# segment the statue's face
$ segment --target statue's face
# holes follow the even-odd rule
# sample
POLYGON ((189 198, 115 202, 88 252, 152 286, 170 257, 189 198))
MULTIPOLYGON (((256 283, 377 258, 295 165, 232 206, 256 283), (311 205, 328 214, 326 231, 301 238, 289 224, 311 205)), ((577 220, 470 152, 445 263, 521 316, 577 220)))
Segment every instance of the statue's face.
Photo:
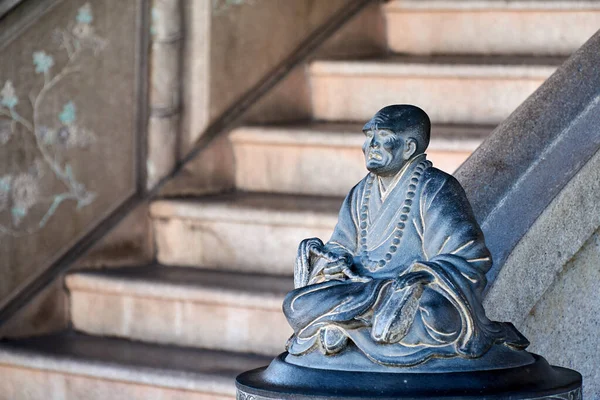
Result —
POLYGON ((416 145, 414 139, 408 139, 408 141, 401 135, 399 135, 388 129, 378 129, 374 130, 369 130, 365 132, 366 139, 363 145, 363 152, 365 156, 366 168, 377 175, 384 176, 389 176, 397 174, 414 153, 416 145))

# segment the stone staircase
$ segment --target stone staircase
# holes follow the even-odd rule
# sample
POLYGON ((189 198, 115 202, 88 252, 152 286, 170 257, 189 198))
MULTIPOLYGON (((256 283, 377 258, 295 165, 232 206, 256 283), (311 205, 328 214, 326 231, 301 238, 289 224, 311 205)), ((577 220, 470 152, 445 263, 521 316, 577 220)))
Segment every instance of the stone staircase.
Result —
POLYGON ((234 376, 241 371, 267 364, 282 349, 291 332, 280 310, 284 294, 292 288, 292 271, 297 245, 303 238, 315 236, 327 239, 335 224, 343 195, 365 174, 360 147, 362 143, 361 125, 385 104, 411 102, 424 107, 434 122, 429 158, 447 172, 453 172, 484 139, 486 135, 546 79, 570 52, 583 43, 600 25, 600 6, 595 2, 519 1, 511 2, 483 1, 392 1, 382 6, 387 19, 388 41, 392 56, 378 59, 344 60, 316 60, 306 67, 312 94, 313 122, 265 126, 243 126, 228 135, 236 157, 236 192, 197 198, 155 200, 150 209, 157 249, 157 265, 69 273, 65 283, 70 293, 72 331, 48 336, 0 343, 0 399, 230 399, 235 397, 234 376))

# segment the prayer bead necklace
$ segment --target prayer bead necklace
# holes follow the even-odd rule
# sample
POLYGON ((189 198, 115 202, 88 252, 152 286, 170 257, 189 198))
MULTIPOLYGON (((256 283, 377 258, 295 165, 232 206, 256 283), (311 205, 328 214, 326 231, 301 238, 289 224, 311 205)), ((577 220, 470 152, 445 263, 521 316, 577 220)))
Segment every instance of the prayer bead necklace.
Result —
POLYGON ((430 161, 424 160, 417 165, 411 177, 401 211, 400 220, 396 225, 391 243, 384 259, 376 260, 372 260, 368 257, 367 242, 367 231, 369 211, 369 201, 373 184, 376 174, 370 173, 367 179, 365 191, 363 195, 361 211, 359 219, 361 252, 361 261, 364 266, 371 271, 374 271, 382 268, 392 259, 393 255, 398 249, 409 213, 410 213, 417 186, 424 170, 432 166, 430 161))

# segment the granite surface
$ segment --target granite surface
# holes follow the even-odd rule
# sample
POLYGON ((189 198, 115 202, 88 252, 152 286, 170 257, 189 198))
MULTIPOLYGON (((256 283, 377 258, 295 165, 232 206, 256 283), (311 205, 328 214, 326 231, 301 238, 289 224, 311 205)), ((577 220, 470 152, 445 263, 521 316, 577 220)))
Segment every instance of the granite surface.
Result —
POLYGON ((494 260, 494 268, 487 274, 491 287, 507 258, 531 226, 563 188, 591 158, 600 147, 600 132, 597 128, 600 124, 600 53, 596 50, 600 44, 599 32, 577 51, 536 91, 509 116, 454 174, 463 185, 486 237, 486 241, 494 260))
POLYGON ((555 275, 553 283, 534 306, 520 327, 522 331, 532 342, 531 351, 542 354, 553 364, 575 369, 583 375, 584 399, 600 399, 600 370, 599 366, 600 354, 600 299, 597 286, 600 281, 600 229, 592 235, 577 254, 555 275))

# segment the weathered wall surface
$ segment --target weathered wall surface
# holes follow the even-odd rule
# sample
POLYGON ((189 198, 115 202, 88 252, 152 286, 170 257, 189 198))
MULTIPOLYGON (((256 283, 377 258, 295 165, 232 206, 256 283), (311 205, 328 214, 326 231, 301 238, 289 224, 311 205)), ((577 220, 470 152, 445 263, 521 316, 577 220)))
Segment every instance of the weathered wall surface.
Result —
POLYGON ((147 201, 137 207, 122 220, 118 224, 112 231, 97 243, 80 259, 69 269, 116 267, 131 266, 142 266, 151 263, 154 258, 154 247, 151 223, 149 215, 149 207, 147 201))
POLYGON ((14 292, 35 278, 92 226, 119 205, 135 191, 137 182, 138 128, 137 124, 139 68, 139 15, 142 10, 141 1, 104 1, 66 0, 41 2, 25 1, 3 19, 0 39, 0 199, 0 306, 14 292))
MULTIPOLYGON (((348 0, 304 0, 300 1, 258 0, 233 1, 221 0, 215 2, 187 0, 184 5, 185 13, 186 37, 184 47, 184 81, 189 83, 183 87, 182 154, 196 140, 210 121, 221 114, 277 65, 289 57, 291 51, 319 27, 348 4, 348 0)), ((330 54, 346 54, 350 51, 367 51, 383 37, 383 26, 380 33, 372 30, 366 35, 361 35, 357 23, 344 33, 344 40, 333 38, 326 48, 330 54)))
POLYGON ((33 298, 29 299, 29 303, 3 324, 0 327, 0 338, 5 338, 28 337, 47 333, 63 331, 69 327, 70 320, 70 316, 67 291, 64 284, 64 277, 61 276, 56 279, 33 298))
POLYGON ((530 351, 543 355, 552 364, 572 368, 582 373, 584 381, 584 399, 600 399, 600 313, 600 297, 598 293, 598 282, 600 282, 600 230, 597 230, 577 253, 562 269, 556 276, 552 284, 531 310, 520 328, 532 343, 530 351))
POLYGON ((211 71, 210 94, 210 117, 215 117, 221 113, 270 70, 289 55, 291 50, 344 5, 345 0, 336 0, 324 2, 317 0, 308 0, 289 2, 263 0, 252 2, 248 1, 236 6, 218 6, 214 8, 211 24, 211 48, 210 67, 211 71))

